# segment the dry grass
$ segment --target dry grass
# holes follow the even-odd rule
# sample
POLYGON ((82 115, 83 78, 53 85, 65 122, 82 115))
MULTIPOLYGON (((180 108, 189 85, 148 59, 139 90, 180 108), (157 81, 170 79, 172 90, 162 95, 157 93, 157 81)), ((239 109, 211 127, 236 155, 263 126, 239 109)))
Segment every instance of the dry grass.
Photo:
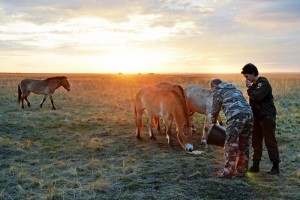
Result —
POLYGON ((265 173, 271 166, 265 151, 263 157, 261 173, 252 175, 245 179, 225 180, 219 180, 215 176, 222 171, 223 157, 222 148, 211 146, 206 149, 200 145, 203 116, 197 115, 196 124, 198 132, 194 137, 194 145, 197 150, 205 150, 205 154, 193 155, 185 153, 175 139, 173 148, 169 148, 163 135, 157 135, 157 141, 151 141, 145 130, 142 141, 137 141, 134 135, 135 131, 133 111, 133 98, 138 89, 143 86, 156 84, 164 81, 185 86, 192 83, 206 87, 211 78, 216 77, 235 84, 246 94, 243 77, 239 74, 227 75, 119 75, 66 74, 73 90, 69 93, 62 88, 58 90, 54 96, 57 110, 52 112, 49 100, 45 102, 43 109, 38 108, 42 97, 33 94, 29 97, 32 107, 21 110, 17 103, 17 83, 24 78, 46 78, 55 74, 0 74, 0 81, 0 185, 0 199, 299 199, 299 178, 300 162, 299 131, 300 113, 299 109, 300 87, 300 75, 288 74, 284 75, 270 74, 266 75, 272 83, 278 112, 278 139, 282 161, 282 172, 280 176, 270 176, 265 173))

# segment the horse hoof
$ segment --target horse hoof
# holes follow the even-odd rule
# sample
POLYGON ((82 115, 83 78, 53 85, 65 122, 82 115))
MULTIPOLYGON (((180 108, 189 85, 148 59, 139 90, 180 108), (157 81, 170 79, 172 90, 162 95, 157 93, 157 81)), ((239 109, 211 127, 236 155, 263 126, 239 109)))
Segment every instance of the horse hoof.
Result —
POLYGON ((141 139, 140 135, 137 135, 136 138, 137 140, 141 140, 141 139))
POLYGON ((207 141, 206 140, 202 140, 201 143, 201 145, 207 145, 207 141))
POLYGON ((156 137, 155 136, 151 136, 150 139, 152 140, 156 140, 156 137))
POLYGON ((52 107, 52 110, 56 110, 56 108, 54 107, 52 107))

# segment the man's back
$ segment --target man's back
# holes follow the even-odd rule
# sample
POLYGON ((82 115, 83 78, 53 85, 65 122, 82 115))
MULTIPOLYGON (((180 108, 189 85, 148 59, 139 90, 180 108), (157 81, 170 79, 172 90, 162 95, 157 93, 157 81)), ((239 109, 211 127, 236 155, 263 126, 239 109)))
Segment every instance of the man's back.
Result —
POLYGON ((234 85, 225 82, 221 82, 216 88, 213 93, 214 101, 215 103, 215 100, 217 104, 222 104, 222 107, 224 112, 227 119, 228 120, 232 117, 240 113, 252 113, 252 111, 249 105, 243 95, 241 91, 237 89, 234 85))

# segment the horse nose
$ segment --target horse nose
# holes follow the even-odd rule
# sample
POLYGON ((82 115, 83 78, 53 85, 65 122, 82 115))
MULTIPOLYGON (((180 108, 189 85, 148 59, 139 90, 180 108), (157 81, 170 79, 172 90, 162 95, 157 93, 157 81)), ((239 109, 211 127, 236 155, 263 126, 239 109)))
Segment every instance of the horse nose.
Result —
POLYGON ((193 150, 193 145, 191 144, 186 144, 185 150, 189 152, 192 152, 193 150))

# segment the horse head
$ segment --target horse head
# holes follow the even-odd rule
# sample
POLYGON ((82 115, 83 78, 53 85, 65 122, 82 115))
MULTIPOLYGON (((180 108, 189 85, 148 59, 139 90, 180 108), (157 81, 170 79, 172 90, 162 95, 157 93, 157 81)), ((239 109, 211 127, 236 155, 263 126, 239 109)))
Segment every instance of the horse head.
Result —
POLYGON ((192 135, 193 131, 192 127, 187 125, 188 124, 184 124, 182 127, 177 130, 177 137, 179 141, 182 146, 186 151, 191 152, 193 151, 193 137, 192 135))
POLYGON ((68 91, 70 91, 71 90, 70 85, 66 77, 63 77, 62 82, 62 86, 68 91))

